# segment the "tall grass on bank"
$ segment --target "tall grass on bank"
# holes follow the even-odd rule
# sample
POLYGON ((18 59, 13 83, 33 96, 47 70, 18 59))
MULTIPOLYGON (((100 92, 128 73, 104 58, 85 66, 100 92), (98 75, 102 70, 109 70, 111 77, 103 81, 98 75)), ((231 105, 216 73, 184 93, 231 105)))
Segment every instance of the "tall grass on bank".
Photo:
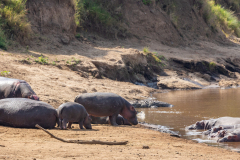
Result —
POLYGON ((205 0, 203 1, 204 9, 204 14, 203 14, 205 21, 211 25, 211 26, 220 28, 225 31, 232 32, 238 37, 240 37, 240 22, 233 12, 229 10, 224 8, 220 5, 215 3, 215 1, 213 0, 205 0))
POLYGON ((2 29, 8 37, 10 37, 19 40, 23 42, 25 40, 30 37, 31 31, 30 23, 28 22, 26 14, 27 14, 26 5, 26 1, 28 0, 0 0, 0 25, 2 29))

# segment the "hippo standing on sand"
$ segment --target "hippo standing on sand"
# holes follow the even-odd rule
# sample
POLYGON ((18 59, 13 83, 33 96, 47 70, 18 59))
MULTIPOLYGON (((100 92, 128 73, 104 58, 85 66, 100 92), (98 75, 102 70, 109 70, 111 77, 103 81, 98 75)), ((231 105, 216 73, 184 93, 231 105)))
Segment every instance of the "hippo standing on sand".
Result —
POLYGON ((228 117, 221 117, 217 119, 204 120, 197 122, 194 124, 186 128, 187 129, 206 129, 208 130, 203 132, 204 135, 208 135, 211 138, 215 138, 219 139, 216 141, 221 142, 240 142, 240 118, 228 117))
POLYGON ((76 102, 83 105, 86 109, 89 114, 96 117, 102 117, 109 116, 109 118, 111 125, 118 125, 116 121, 119 113, 121 115, 128 120, 128 122, 134 125, 137 125, 138 123, 136 115, 137 113, 134 107, 126 100, 120 96, 116 94, 112 93, 105 93, 97 92, 95 93, 87 93, 80 95, 75 98, 75 102, 76 102))
MULTIPOLYGON (((98 117, 90 116, 91 120, 92 119, 91 123, 94 124, 108 124, 110 123, 109 118, 110 117, 98 117)), ((119 115, 118 116, 116 119, 116 123, 119 125, 131 125, 128 121, 128 120, 123 117, 119 115)))
POLYGON ((25 98, 8 98, 0 100, 0 125, 11 126, 11 127, 30 128, 35 128, 35 125, 38 124, 43 127, 46 128, 54 128, 56 124, 58 118, 57 117, 57 113, 55 109, 50 105, 44 102, 38 101, 33 100, 25 98))
POLYGON ((68 128, 71 128, 72 123, 74 122, 78 122, 79 124, 80 129, 83 129, 83 125, 86 129, 92 129, 91 122, 91 120, 85 108, 81 105, 77 103, 72 102, 68 102, 59 106, 59 108, 57 109, 59 120, 60 129, 66 129, 66 125, 68 122, 68 128))
POLYGON ((0 99, 7 98, 15 98, 13 97, 27 98, 35 100, 39 100, 39 99, 36 94, 32 89, 31 87, 26 81, 17 79, 13 79, 2 77, 0 77, 0 99))

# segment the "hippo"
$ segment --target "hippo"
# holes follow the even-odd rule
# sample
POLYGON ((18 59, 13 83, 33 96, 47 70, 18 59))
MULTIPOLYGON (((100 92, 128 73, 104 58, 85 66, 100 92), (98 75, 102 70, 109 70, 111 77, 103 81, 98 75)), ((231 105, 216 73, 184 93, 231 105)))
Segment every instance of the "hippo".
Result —
POLYGON ((217 139, 218 142, 239 142, 240 140, 240 118, 228 117, 221 117, 217 119, 204 120, 196 123, 186 128, 187 129, 208 129, 208 130, 203 132, 204 135, 208 135, 210 137, 208 138, 213 138, 217 139))
POLYGON ((197 129, 205 129, 203 130, 211 129, 215 126, 219 126, 221 125, 226 127, 227 126, 232 126, 238 124, 240 124, 240 118, 226 117, 222 117, 215 119, 205 120, 199 121, 194 124, 187 127, 186 129, 190 130, 197 129))
POLYGON ((4 77, 0 77, 0 99, 7 98, 15 98, 13 97, 27 98, 35 100, 39 100, 39 98, 36 94, 32 89, 31 87, 26 81, 17 79, 13 79, 4 77))
MULTIPOLYGON (((91 116, 89 117, 93 120, 92 121, 91 123, 94 124, 108 124, 110 123, 109 118, 110 117, 98 117, 91 116)), ((116 123, 119 125, 131 125, 128 121, 127 119, 126 119, 120 115, 118 115, 116 119, 116 123)))
POLYGON ((67 122, 68 124, 68 128, 71 129, 71 127, 72 123, 77 122, 78 122, 80 129, 83 129, 83 125, 86 129, 92 129, 91 123, 91 119, 88 114, 86 110, 83 105, 73 102, 66 102, 68 103, 61 104, 57 110, 59 121, 60 130, 61 129, 67 129, 66 126, 67 122))
POLYGON ((224 129, 225 133, 220 137, 222 137, 224 138, 220 138, 219 137, 218 142, 240 142, 240 128, 232 130, 231 131, 227 130, 226 132, 224 129))
POLYGON ((51 129, 55 127, 58 117, 57 119, 57 111, 50 105, 44 102, 33 100, 26 98, 7 98, 5 99, 1 99, 0 102, 0 125, 1 125, 20 128, 35 128, 36 123, 44 128, 46 128, 51 129))
POLYGON ((94 93, 88 93, 82 94, 78 96, 75 98, 75 102, 83 105, 86 109, 89 114, 96 117, 102 117, 109 116, 109 118, 111 125, 117 126, 118 125, 116 121, 118 114, 122 115, 125 119, 127 119, 129 123, 133 125, 137 125, 138 121, 136 115, 137 113, 134 107, 126 100, 120 96, 116 94, 112 93, 108 93, 96 92, 94 93))

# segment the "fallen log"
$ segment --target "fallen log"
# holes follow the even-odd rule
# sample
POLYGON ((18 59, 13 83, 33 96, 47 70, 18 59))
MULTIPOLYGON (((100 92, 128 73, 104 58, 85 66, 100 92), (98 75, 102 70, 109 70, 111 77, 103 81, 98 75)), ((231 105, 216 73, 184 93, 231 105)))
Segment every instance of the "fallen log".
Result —
POLYGON ((55 136, 51 133, 45 129, 40 126, 40 125, 37 124, 34 126, 42 130, 51 136, 51 137, 63 142, 67 143, 71 143, 84 144, 94 144, 109 145, 125 145, 129 142, 128 141, 120 142, 110 142, 102 141, 94 140, 90 141, 80 140, 66 140, 55 136))

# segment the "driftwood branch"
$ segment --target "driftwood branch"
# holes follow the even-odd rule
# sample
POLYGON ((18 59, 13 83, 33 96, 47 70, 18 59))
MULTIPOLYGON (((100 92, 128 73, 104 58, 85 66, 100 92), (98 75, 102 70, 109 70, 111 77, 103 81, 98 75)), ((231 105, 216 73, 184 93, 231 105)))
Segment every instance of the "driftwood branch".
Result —
POLYGON ((34 126, 42 130, 51 136, 51 137, 63 142, 70 143, 85 144, 94 144, 109 145, 125 145, 129 142, 128 141, 120 142, 110 142, 100 141, 94 140, 90 141, 78 140, 65 140, 61 138, 59 138, 55 136, 51 133, 37 124, 34 126))

